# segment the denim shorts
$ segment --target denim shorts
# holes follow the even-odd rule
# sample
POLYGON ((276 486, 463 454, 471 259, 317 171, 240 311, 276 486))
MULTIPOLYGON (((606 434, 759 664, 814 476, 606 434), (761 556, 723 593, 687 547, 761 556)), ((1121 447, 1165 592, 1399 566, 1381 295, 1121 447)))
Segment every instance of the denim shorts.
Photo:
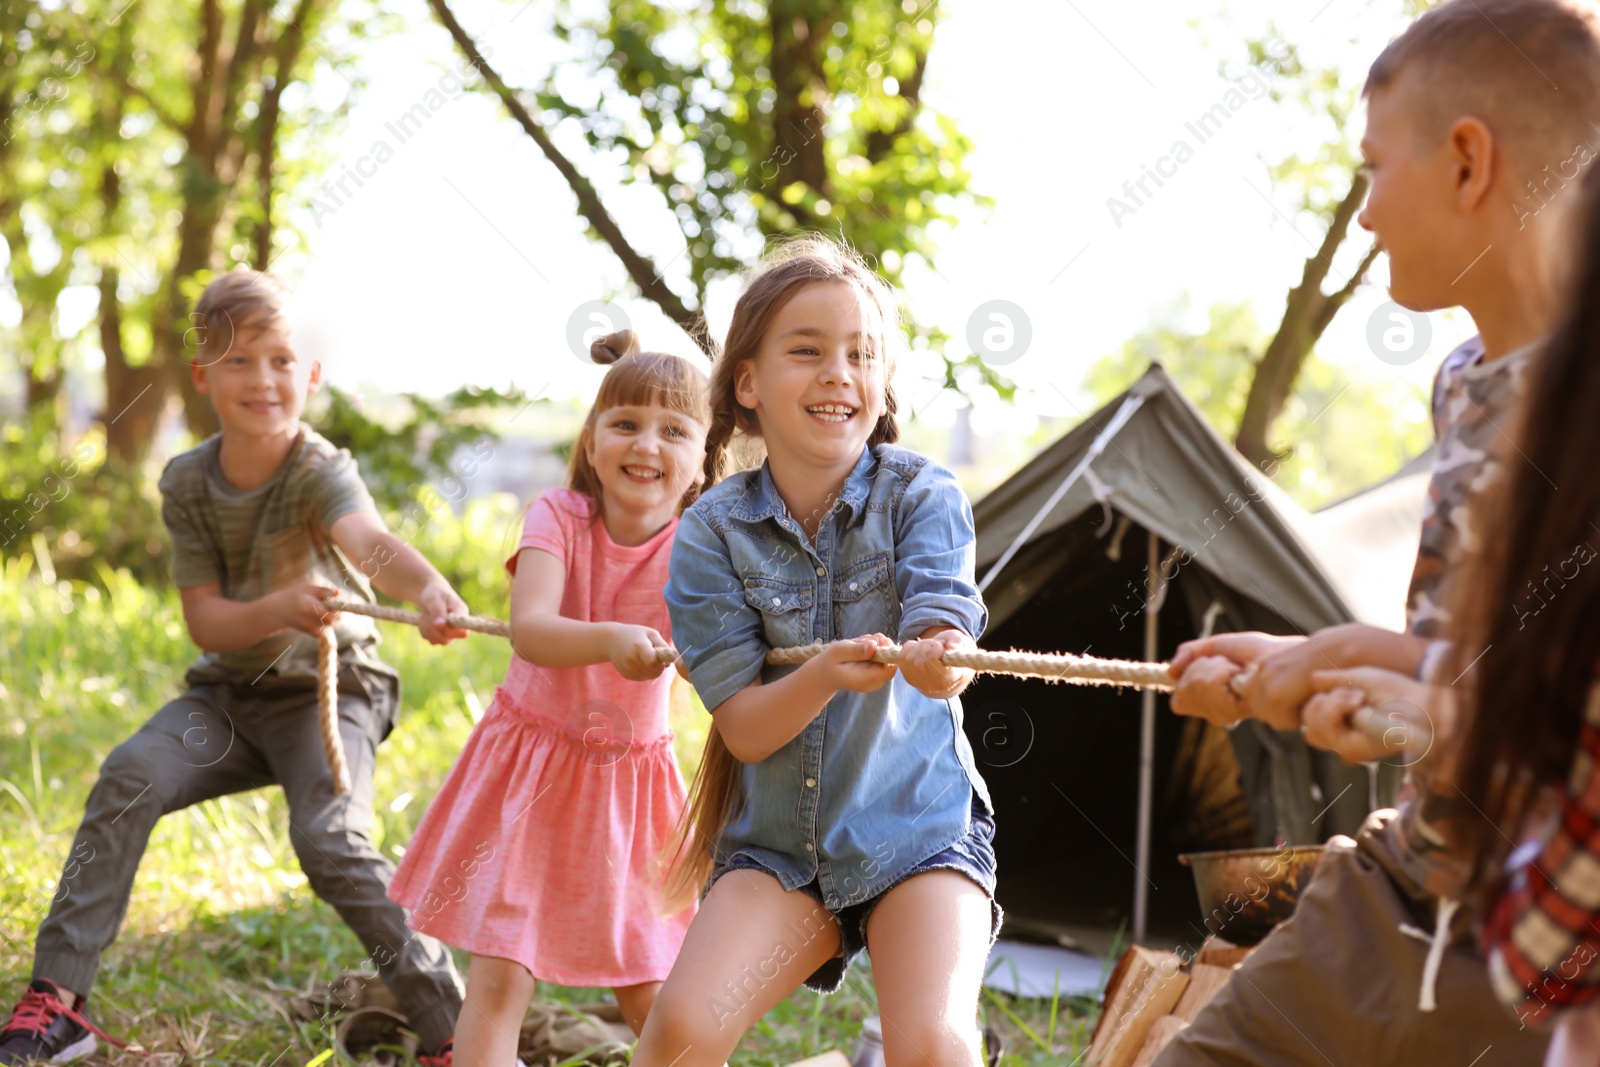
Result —
MULTIPOLYGON (((961 840, 915 865, 898 880, 871 898, 830 913, 838 924, 841 940, 840 954, 825 963, 804 981, 804 985, 820 993, 834 993, 842 986, 845 973, 852 962, 867 946, 867 927, 872 911, 888 892, 914 875, 935 870, 955 870, 966 876, 980 887, 989 899, 991 910, 990 946, 997 939, 1004 913, 995 898, 997 865, 993 844, 995 822, 973 795, 969 831, 961 840)), ((707 887, 729 871, 744 869, 757 870, 777 876, 752 857, 740 853, 714 871, 707 887)), ((797 889, 823 904, 822 891, 814 879, 797 889)))

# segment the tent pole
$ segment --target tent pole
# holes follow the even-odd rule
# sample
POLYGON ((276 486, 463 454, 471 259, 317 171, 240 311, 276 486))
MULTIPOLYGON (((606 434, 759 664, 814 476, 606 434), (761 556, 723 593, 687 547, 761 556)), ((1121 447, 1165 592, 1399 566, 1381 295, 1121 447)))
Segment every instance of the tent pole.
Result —
MULTIPOLYGON (((1146 937, 1148 902, 1148 876, 1151 833, 1156 692, 1147 688, 1141 694, 1141 724, 1139 757, 1136 865, 1132 941, 1142 945, 1146 937)), ((1155 530, 1148 530, 1144 657, 1147 662, 1158 662, 1158 627, 1160 603, 1157 599, 1160 567, 1159 538, 1155 530)))

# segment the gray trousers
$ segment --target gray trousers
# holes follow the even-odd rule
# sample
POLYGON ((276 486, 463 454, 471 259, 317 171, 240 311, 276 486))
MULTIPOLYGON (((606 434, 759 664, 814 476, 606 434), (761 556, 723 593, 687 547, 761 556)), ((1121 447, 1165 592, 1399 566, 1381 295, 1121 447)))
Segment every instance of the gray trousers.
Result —
POLYGON ((382 675, 346 666, 341 670, 339 720, 353 791, 337 796, 322 747, 315 694, 307 689, 265 691, 244 683, 194 685, 159 711, 108 756, 89 798, 52 907, 37 936, 33 977, 50 979, 87 997, 103 951, 113 941, 127 911, 133 880, 154 826, 163 815, 220 796, 278 784, 285 791, 292 846, 315 894, 334 907, 362 942, 381 978, 391 989, 426 1051, 452 1036, 462 1001, 460 980, 447 949, 437 941, 407 929, 404 910, 385 896, 394 868, 371 844, 375 751, 392 727, 398 698, 397 682, 382 675))

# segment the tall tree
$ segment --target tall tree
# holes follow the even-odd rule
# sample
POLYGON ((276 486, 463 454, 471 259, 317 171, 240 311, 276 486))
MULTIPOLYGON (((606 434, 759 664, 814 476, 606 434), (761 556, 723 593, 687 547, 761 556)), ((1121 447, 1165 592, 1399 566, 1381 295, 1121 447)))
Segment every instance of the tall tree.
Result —
POLYGON ((58 330, 57 302, 69 279, 75 252, 84 239, 79 227, 69 226, 54 231, 48 222, 58 211, 61 191, 51 184, 51 175, 67 165, 71 146, 60 130, 48 127, 40 117, 62 109, 86 60, 95 53, 92 44, 72 38, 63 19, 46 16, 37 3, 19 2, 0 6, 0 154, 0 235, 7 252, 5 279, 22 310, 11 340, 23 381, 25 406, 41 415, 54 406, 62 385, 65 341, 58 330))
POLYGON ((186 339, 194 340, 188 309, 209 273, 242 263, 264 268, 283 244, 274 225, 274 201, 316 155, 316 144, 343 112, 321 115, 308 102, 286 111, 282 102, 289 87, 309 80, 317 64, 349 81, 350 43, 391 21, 377 12, 340 18, 341 0, 136 0, 102 21, 72 9, 25 3, 6 6, 0 29, 16 47, 13 61, 0 67, 0 114, 7 140, 0 147, 0 231, 9 252, 6 276, 25 312, 15 337, 32 395, 46 393, 61 364, 58 304, 65 287, 81 286, 99 293, 96 334, 105 363, 107 447, 112 456, 128 464, 142 459, 174 394, 182 398, 189 429, 199 437, 214 427, 210 407, 185 386, 186 339), (297 142, 301 159, 288 168, 281 163, 283 144, 297 142))
MULTIPOLYGON (((427 0, 432 10, 516 121, 569 183, 592 234, 615 253, 638 290, 708 349, 703 310, 709 285, 750 265, 761 249, 751 238, 822 229, 842 236, 872 259, 885 277, 897 282, 910 256, 934 262, 934 224, 953 222, 957 203, 988 202, 969 188, 968 141, 951 119, 923 102, 923 84, 939 15, 936 0, 918 4, 873 0, 710 0, 688 5, 652 0, 619 0, 590 17, 569 0, 558 0, 555 33, 574 46, 574 59, 528 90, 510 86, 478 51, 446 0, 427 0), (599 165, 618 166, 625 182, 650 186, 683 235, 683 251, 659 264, 642 252, 614 218, 585 170, 599 165), (593 154, 581 167, 555 146, 550 130, 563 121, 577 125, 593 154), (599 86, 598 99, 574 100, 560 88, 575 65, 585 86, 599 86)), ((947 384, 954 385, 959 366, 1009 395, 1010 385, 974 356, 947 364, 947 384)), ((942 352, 943 334, 914 328, 922 345, 942 352)))
MULTIPOLYGON (((1198 19, 1203 43, 1244 41, 1246 49, 1219 64, 1224 78, 1241 78, 1246 65, 1265 80, 1270 97, 1301 124, 1325 134, 1311 151, 1265 160, 1277 203, 1286 188, 1293 193, 1290 224, 1311 249, 1287 294, 1282 315, 1269 330, 1258 325, 1252 308, 1224 301, 1209 309, 1209 327, 1193 334, 1155 323, 1091 369, 1087 385, 1092 395, 1104 399, 1118 392, 1152 360, 1163 362, 1222 432, 1233 436, 1236 448, 1257 467, 1272 472, 1304 502, 1318 505, 1384 475, 1427 443, 1425 411, 1405 382, 1347 382, 1336 368, 1313 359, 1318 342, 1341 309, 1366 281, 1380 249, 1353 224, 1369 189, 1357 150, 1360 73, 1304 63, 1300 50, 1270 22, 1261 34, 1248 37, 1231 18, 1198 19), (1363 442, 1360 451, 1347 447, 1351 439, 1363 442)), ((1397 15, 1412 18, 1431 5, 1430 0, 1399 0, 1397 15)))
POLYGON ((1297 153, 1268 164, 1275 185, 1296 188, 1295 215, 1316 220, 1323 233, 1313 253, 1305 259, 1298 282, 1288 290, 1283 316, 1253 367, 1250 384, 1235 436, 1235 446, 1250 462, 1263 467, 1279 456, 1270 443, 1274 429, 1315 346, 1337 314, 1363 283, 1379 251, 1375 243, 1352 232, 1352 224, 1366 197, 1369 182, 1359 167, 1351 133, 1358 95, 1334 67, 1306 67, 1295 47, 1285 43, 1271 24, 1266 36, 1247 42, 1249 64, 1268 78, 1269 94, 1277 104, 1300 110, 1307 118, 1331 121, 1334 134, 1309 159, 1297 153), (1341 271, 1334 263, 1340 252, 1352 241, 1364 242, 1358 263, 1341 271))

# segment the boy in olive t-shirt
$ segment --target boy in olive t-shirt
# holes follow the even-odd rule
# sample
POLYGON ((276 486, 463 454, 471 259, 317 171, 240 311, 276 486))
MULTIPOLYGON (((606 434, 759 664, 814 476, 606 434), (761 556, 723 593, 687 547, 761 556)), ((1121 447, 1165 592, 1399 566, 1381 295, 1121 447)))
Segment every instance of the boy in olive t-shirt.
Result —
POLYGON ((281 284, 268 275, 235 270, 208 285, 196 309, 202 341, 190 371, 196 389, 212 398, 221 432, 171 461, 160 480, 164 518, 174 545, 173 570, 189 632, 203 653, 186 674, 186 689, 108 755, 89 799, 53 905, 37 936, 32 983, 0 1034, 0 1065, 68 1061, 94 1052, 97 1030, 84 1013, 101 955, 117 934, 150 833, 163 815, 214 797, 276 784, 285 792, 292 845, 313 890, 336 909, 359 938, 417 1034, 424 1064, 448 1066, 462 986, 447 950, 436 941, 407 929, 404 912, 385 895, 394 868, 371 844, 374 751, 393 727, 399 696, 398 677, 376 654, 377 634, 370 618, 330 613, 323 601, 334 594, 371 601, 371 586, 419 606, 426 638, 441 644, 465 634, 446 625, 445 616, 467 610, 446 581, 417 551, 384 528, 353 459, 298 421, 305 402, 320 380, 320 365, 297 356, 284 323, 281 284), (339 727, 349 766, 351 790, 337 794, 322 746, 316 692, 317 633, 332 625, 339 644, 339 727))

